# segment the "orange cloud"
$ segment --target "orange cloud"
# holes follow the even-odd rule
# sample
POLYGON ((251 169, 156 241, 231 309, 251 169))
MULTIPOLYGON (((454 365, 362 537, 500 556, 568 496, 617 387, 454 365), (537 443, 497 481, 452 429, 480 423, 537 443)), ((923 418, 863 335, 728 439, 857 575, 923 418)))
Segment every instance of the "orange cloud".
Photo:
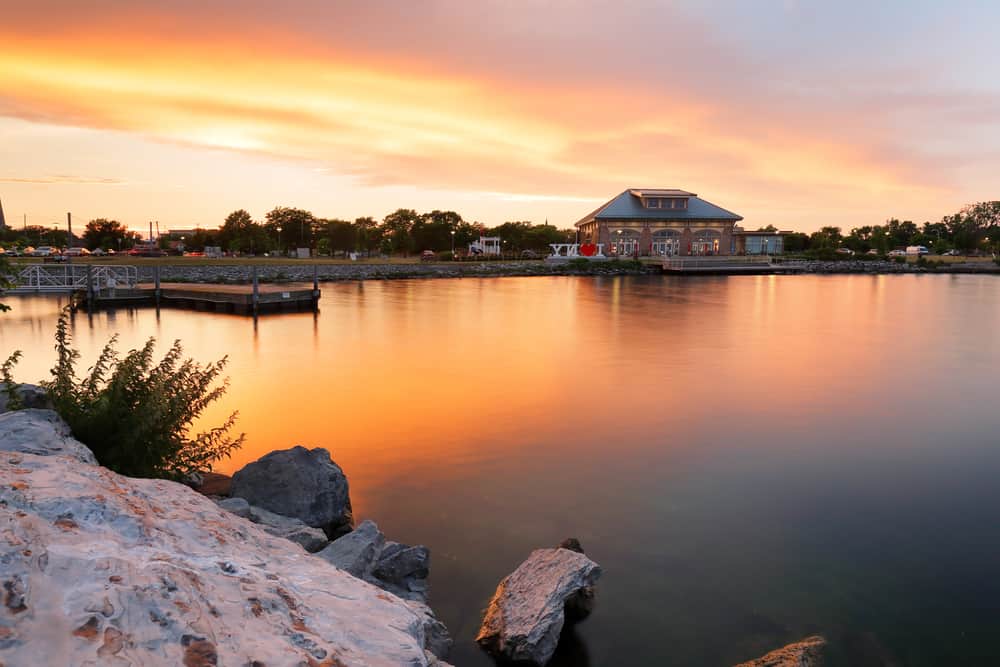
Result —
POLYGON ((6 47, 0 54, 0 114, 75 126, 124 131, 184 145, 264 154, 321 164, 335 173, 353 175, 366 185, 408 185, 441 189, 591 198, 631 185, 673 185, 724 193, 733 208, 806 207, 820 194, 836 193, 849 203, 874 196, 906 194, 911 200, 939 198, 949 185, 933 180, 919 165, 873 144, 838 140, 797 129, 777 118, 732 112, 729 100, 719 102, 696 93, 597 81, 589 86, 576 81, 513 80, 509 77, 434 67, 432 59, 411 61, 335 51, 290 33, 257 27, 230 37, 208 34, 216 24, 195 29, 187 40, 169 36, 170 30, 149 27, 150 17, 133 11, 102 27, 92 22, 34 38, 16 33, 0 34, 6 47))

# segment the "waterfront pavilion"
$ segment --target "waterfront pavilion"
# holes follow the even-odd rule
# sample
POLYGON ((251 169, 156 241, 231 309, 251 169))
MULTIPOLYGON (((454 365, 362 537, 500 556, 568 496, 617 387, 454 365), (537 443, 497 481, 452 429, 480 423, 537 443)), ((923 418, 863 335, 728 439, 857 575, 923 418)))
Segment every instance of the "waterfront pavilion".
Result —
POLYGON ((694 193, 676 189, 627 189, 576 223, 581 242, 602 243, 612 254, 621 256, 724 255, 732 255, 734 227, 743 217, 700 198, 694 193))

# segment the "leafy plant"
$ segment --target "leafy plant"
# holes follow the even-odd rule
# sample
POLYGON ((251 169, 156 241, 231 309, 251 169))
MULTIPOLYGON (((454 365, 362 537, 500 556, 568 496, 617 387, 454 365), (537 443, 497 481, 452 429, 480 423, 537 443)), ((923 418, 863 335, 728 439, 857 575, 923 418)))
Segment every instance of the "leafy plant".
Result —
POLYGON ((15 350, 4 362, 0 367, 0 380, 4 385, 3 389, 7 396, 7 410, 12 411, 21 409, 23 407, 21 397, 17 390, 18 384, 13 378, 12 372, 13 368, 22 356, 21 350, 15 350))
POLYGON ((75 369, 80 355, 72 346, 67 313, 62 313, 57 324, 56 341, 57 362, 51 372, 53 379, 42 384, 48 391, 56 410, 68 423, 75 437, 88 446, 102 465, 129 476, 179 478, 187 474, 210 469, 213 462, 230 455, 244 444, 244 433, 234 438, 229 434, 238 415, 234 411, 221 425, 191 436, 191 425, 209 405, 221 397, 228 387, 228 380, 218 381, 228 358, 204 366, 183 358, 181 344, 177 340, 158 363, 154 362, 155 339, 150 338, 144 346, 119 357, 116 350, 117 336, 111 338, 86 376, 78 380, 75 369))

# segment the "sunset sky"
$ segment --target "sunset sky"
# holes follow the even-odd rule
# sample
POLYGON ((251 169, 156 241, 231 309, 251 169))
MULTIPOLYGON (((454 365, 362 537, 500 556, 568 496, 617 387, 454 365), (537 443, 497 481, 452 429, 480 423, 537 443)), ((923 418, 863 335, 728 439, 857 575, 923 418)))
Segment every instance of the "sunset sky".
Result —
POLYGON ((164 227, 218 226, 229 211, 245 207, 257 218, 276 205, 304 207, 323 217, 383 216, 395 208, 450 209, 488 224, 521 219, 567 226, 625 187, 682 187, 743 215, 747 228, 773 224, 806 232, 831 223, 846 229, 895 217, 931 221, 974 201, 1000 198, 1000 48, 996 39, 1000 5, 993 2, 815 2, 804 0, 649 2, 471 2, 195 1, 153 3, 119 0, 0 0, 0 197, 9 222, 52 225, 71 210, 78 221, 110 216, 138 229, 155 219, 164 227))

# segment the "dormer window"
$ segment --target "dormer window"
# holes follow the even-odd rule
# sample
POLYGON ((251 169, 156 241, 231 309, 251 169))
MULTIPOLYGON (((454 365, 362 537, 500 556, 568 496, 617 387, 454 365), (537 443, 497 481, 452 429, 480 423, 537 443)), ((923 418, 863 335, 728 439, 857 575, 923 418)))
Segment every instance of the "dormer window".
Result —
POLYGON ((645 208, 650 209, 687 209, 687 198, 681 198, 647 197, 643 199, 645 208))

